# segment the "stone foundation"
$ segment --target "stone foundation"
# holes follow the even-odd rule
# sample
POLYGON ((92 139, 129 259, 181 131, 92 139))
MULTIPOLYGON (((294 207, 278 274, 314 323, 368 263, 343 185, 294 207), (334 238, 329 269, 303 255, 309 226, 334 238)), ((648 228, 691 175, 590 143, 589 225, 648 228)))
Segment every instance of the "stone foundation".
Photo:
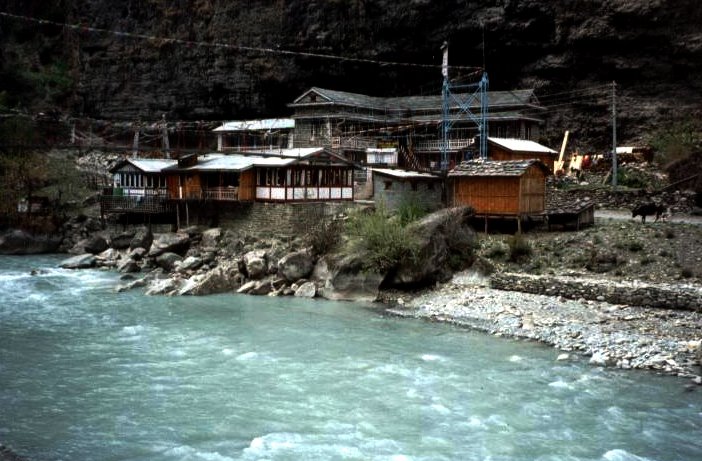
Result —
POLYGON ((550 276, 537 276, 525 274, 501 273, 492 276, 490 282, 492 287, 497 289, 555 296, 560 296, 572 299, 581 299, 600 301, 616 304, 647 307, 689 310, 702 312, 702 287, 683 284, 663 284, 651 285, 641 282, 618 282, 612 281, 550 276))

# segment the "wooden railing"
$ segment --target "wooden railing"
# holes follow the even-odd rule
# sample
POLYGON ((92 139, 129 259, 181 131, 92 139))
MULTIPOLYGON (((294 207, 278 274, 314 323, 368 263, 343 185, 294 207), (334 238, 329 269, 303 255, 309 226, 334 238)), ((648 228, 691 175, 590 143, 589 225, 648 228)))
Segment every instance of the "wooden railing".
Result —
POLYGON ((114 213, 144 213, 148 214, 161 213, 165 213, 173 211, 172 206, 168 203, 167 196, 164 189, 148 190, 150 189, 142 190, 143 194, 136 194, 133 189, 128 190, 126 195, 124 189, 120 188, 105 188, 100 198, 101 211, 103 214, 114 213))
POLYGON ((223 201, 238 201, 239 197, 238 193, 239 191, 238 187, 220 187, 216 188, 209 188, 204 190, 203 193, 204 199, 208 200, 223 201))
MULTIPOLYGON (((414 147, 415 152, 441 152, 443 144, 443 140, 431 140, 427 141, 421 141, 416 143, 414 147)), ((474 144, 474 140, 472 139, 452 139, 448 141, 447 151, 455 151, 466 148, 474 144)))

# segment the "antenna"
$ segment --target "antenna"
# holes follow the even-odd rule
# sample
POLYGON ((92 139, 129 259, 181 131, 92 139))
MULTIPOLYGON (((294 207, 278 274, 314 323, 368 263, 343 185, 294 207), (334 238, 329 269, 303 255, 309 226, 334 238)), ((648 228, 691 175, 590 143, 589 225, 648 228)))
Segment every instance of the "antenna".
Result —
POLYGON ((486 69, 485 45, 485 26, 484 22, 481 22, 482 36, 482 57, 483 71, 487 70, 486 69))

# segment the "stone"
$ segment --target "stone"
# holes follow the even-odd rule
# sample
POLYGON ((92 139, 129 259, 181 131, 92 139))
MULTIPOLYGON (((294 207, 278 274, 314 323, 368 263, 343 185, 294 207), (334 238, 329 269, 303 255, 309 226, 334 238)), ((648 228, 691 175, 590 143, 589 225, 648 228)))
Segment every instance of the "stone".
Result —
POLYGON ((188 234, 184 233, 165 233, 163 234, 159 234, 155 236, 148 254, 151 256, 158 256, 164 253, 174 253, 180 255, 184 255, 187 251, 190 245, 190 238, 188 234))
POLYGON ((175 267, 178 262, 182 261, 182 257, 175 253, 170 252, 166 252, 159 255, 155 260, 157 266, 162 268, 167 271, 172 271, 175 267))
POLYGON ((83 247, 86 253, 97 254, 101 253, 109 248, 107 241, 104 237, 99 235, 95 235, 87 239, 83 242, 83 247))
POLYGON ((178 294, 185 295, 205 295, 238 291, 242 286, 243 276, 239 271, 236 262, 228 261, 203 274, 196 275, 187 280, 178 294))
POLYGON ((201 258, 192 256, 189 256, 181 261, 181 262, 178 266, 177 270, 180 272, 184 272, 196 270, 204 264, 201 258))
POLYGON ((135 234, 134 232, 123 232, 110 236, 109 243, 111 248, 121 250, 129 248, 133 238, 134 238, 135 234))
POLYGON ((245 273, 248 277, 248 278, 256 280, 261 278, 268 273, 267 257, 267 253, 265 249, 251 250, 243 256, 243 262, 245 273))
POLYGON ((204 247, 210 247, 215 248, 219 246, 220 241, 222 237, 222 230, 219 228, 214 228, 206 230, 202 233, 201 240, 201 245, 204 247))
POLYGON ((294 297, 310 298, 314 298, 316 295, 316 287, 314 282, 304 282, 294 293, 294 297))
POLYGON ((82 269, 95 267, 97 263, 97 259, 96 256, 90 253, 85 253, 85 254, 74 256, 64 260, 59 264, 59 267, 67 269, 82 269))
POLYGON ((314 268, 314 260, 311 254, 307 251, 303 250, 287 254, 278 261, 278 269, 277 273, 283 277, 288 281, 291 282, 308 277, 312 272, 314 268))
POLYGON ((564 354, 559 354, 556 360, 559 361, 566 361, 570 359, 570 355, 566 353, 562 353, 564 354))
POLYGON ((131 241, 129 245, 129 249, 144 248, 148 252, 152 244, 154 236, 149 228, 144 228, 137 231, 131 241))
POLYGON ((333 300, 347 300, 365 302, 373 302, 378 298, 379 288, 384 276, 375 272, 363 269, 363 260, 360 254, 352 255, 327 255, 318 261, 313 271, 312 278, 320 287, 317 294, 322 297, 333 300))
POLYGON ((120 264, 119 264, 117 268, 120 273, 135 273, 141 271, 141 267, 137 263, 137 262, 132 259, 127 259, 120 264))
POLYGON ((33 234, 22 230, 11 230, 0 236, 0 254, 9 255, 39 254, 56 252, 61 244, 62 236, 56 235, 33 234))

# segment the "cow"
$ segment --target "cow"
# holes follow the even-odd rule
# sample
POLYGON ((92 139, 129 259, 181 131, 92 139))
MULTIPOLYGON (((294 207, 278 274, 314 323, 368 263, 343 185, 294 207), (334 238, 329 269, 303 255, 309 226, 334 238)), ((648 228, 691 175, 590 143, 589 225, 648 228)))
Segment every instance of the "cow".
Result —
POLYGON ((646 223, 646 216, 655 216, 654 222, 657 222, 667 211, 665 206, 661 204, 657 204, 653 202, 649 202, 636 206, 632 211, 632 219, 640 215, 642 219, 642 223, 646 223))

